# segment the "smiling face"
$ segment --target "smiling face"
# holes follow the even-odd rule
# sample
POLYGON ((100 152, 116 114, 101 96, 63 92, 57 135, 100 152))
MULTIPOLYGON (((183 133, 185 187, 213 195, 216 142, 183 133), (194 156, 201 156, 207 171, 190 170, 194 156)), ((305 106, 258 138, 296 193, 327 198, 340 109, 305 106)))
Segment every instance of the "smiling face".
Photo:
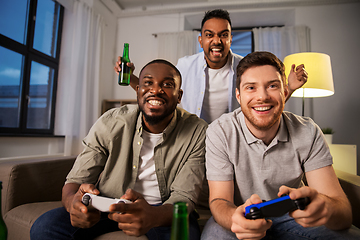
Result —
POLYGON ((181 78, 178 72, 172 67, 170 65, 158 62, 148 64, 141 72, 139 78, 139 84, 137 87, 137 99, 139 107, 143 114, 143 119, 145 126, 149 129, 155 125, 161 126, 162 130, 160 132, 165 128, 172 118, 177 105, 181 101, 182 91, 180 88, 181 82, 181 78))
POLYGON ((268 65, 264 65, 262 66, 256 66, 248 68, 241 76, 240 84, 236 91, 236 97, 241 106, 242 111, 245 117, 246 125, 253 134, 258 137, 256 133, 272 130, 275 134, 280 124, 280 118, 284 109, 285 99, 288 93, 287 89, 284 85, 281 75, 274 66, 268 65))
POLYGON ((198 39, 200 46, 204 49, 205 58, 209 67, 213 69, 218 69, 224 66, 227 62, 231 44, 232 43, 231 28, 230 24, 227 20, 219 18, 211 18, 205 22, 203 26, 201 31, 201 35, 198 39))

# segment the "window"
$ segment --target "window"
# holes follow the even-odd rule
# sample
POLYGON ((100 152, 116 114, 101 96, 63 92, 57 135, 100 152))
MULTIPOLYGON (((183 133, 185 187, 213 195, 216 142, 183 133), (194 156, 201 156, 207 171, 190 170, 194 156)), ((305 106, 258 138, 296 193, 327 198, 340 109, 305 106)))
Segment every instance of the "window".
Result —
POLYGON ((231 50, 235 53, 240 55, 244 57, 248 54, 254 51, 253 39, 253 35, 252 30, 232 30, 232 35, 233 35, 232 39, 231 50))
POLYGON ((62 6, 53 0, 13 0, 11 1, 2 1, 0 11, 0 132, 8 134, 44 134, 49 135, 53 134, 57 79, 63 14, 64 10, 62 6))

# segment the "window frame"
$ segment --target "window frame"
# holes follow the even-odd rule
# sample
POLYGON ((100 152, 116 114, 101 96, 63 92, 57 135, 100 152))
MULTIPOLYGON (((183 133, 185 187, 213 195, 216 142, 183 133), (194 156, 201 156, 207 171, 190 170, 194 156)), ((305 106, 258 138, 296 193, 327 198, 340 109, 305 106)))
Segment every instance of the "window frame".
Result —
POLYGON ((38 0, 29 0, 28 4, 29 4, 28 18, 26 23, 27 27, 25 30, 26 32, 26 39, 25 44, 20 43, 10 38, 0 34, 0 46, 17 53, 21 54, 23 57, 20 81, 19 104, 18 110, 19 112, 19 124, 17 128, 4 127, 0 126, 0 135, 22 136, 33 135, 53 136, 54 134, 55 111, 57 87, 59 67, 61 42, 64 16, 64 7, 57 2, 60 8, 59 13, 59 19, 56 40, 56 44, 55 57, 50 56, 33 48, 34 37, 35 33, 36 15, 38 0), (45 129, 33 128, 27 128, 28 98, 30 89, 31 63, 34 61, 54 70, 54 75, 52 83, 52 90, 49 94, 51 99, 51 104, 46 106, 51 108, 49 120, 49 128, 45 129))

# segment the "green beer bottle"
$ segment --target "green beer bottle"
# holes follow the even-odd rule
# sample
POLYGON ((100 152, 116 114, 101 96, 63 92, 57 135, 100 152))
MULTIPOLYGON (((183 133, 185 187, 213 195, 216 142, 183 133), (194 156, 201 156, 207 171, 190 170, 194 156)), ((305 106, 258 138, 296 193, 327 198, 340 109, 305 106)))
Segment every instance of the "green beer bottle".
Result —
POLYGON ((189 238, 189 224, 187 208, 187 203, 183 202, 179 202, 174 204, 173 216, 171 232, 171 236, 170 240, 188 240, 189 238))
POLYGON ((0 240, 6 240, 7 238, 7 228, 3 219, 2 215, 1 206, 2 206, 1 203, 1 195, 2 187, 2 183, 0 180, 0 240))
POLYGON ((127 66, 127 62, 128 64, 130 62, 129 55, 129 45, 128 43, 124 43, 123 55, 121 61, 121 70, 119 73, 118 85, 127 86, 130 84, 131 68, 127 66))

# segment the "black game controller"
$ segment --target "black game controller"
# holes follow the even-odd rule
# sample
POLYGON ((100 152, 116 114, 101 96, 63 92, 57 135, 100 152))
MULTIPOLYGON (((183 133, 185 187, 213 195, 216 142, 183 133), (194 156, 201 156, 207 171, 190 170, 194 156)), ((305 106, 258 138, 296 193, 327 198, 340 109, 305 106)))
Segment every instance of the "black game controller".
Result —
POLYGON ((271 217, 279 217, 289 212, 297 209, 304 210, 306 206, 310 203, 310 199, 307 197, 294 200, 290 199, 291 198, 287 195, 268 201, 265 201, 261 203, 257 204, 250 205, 245 208, 245 217, 248 219, 255 219, 271 217))

